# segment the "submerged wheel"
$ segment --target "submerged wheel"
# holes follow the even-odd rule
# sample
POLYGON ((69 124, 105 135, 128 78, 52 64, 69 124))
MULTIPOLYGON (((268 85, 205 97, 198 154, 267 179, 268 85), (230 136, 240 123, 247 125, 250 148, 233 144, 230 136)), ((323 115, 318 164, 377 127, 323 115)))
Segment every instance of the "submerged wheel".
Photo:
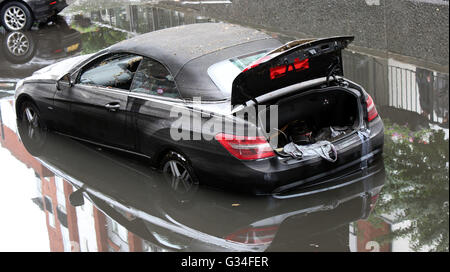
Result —
POLYGON ((186 195, 192 193, 196 191, 199 183, 194 173, 193 169, 186 158, 180 154, 173 152, 169 152, 164 158, 161 163, 162 167, 161 168, 166 180, 170 186, 173 192, 174 192, 178 195, 186 195))
POLYGON ((46 128, 40 116, 39 112, 37 108, 33 103, 29 101, 24 101, 21 106, 21 114, 18 120, 18 127, 20 136, 23 143, 30 154, 34 156, 39 156, 40 152, 46 141, 47 134, 46 128))
MULTIPOLYGON (((28 101, 27 101, 22 104, 22 116, 21 114, 23 124, 24 124, 29 128, 29 132, 32 133, 37 130, 41 130, 44 129, 43 123, 42 123, 39 112, 36 106, 32 103, 28 101)), ((33 134, 28 134, 29 138, 32 139, 33 134)))
POLYGON ((31 13, 27 6, 22 3, 18 2, 10 2, 5 5, 2 9, 0 13, 2 22, 2 24, 8 31, 12 31, 27 30, 31 28, 33 23, 33 18, 31 13))

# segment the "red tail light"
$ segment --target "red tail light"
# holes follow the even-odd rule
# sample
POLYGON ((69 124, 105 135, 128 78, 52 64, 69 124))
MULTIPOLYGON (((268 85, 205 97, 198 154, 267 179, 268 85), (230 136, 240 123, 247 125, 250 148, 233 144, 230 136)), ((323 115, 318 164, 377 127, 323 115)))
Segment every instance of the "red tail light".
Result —
POLYGON ((226 240, 242 243, 249 244, 264 244, 272 242, 278 230, 278 226, 273 226, 271 227, 251 228, 239 230, 225 237, 226 240))
POLYGON ((293 64, 275 67, 270 69, 270 76, 272 80, 286 75, 286 72, 290 72, 294 70, 297 71, 305 70, 310 68, 309 63, 309 59, 302 60, 301 62, 299 58, 296 58, 293 64))
POLYGON ((370 122, 375 119, 378 115, 378 113, 376 107, 372 98, 369 94, 368 97, 366 101, 368 114, 368 121, 370 122))
POLYGON ((264 137, 256 137, 238 136, 221 133, 215 136, 217 141, 235 157, 241 160, 254 160, 272 157, 276 156, 270 145, 264 137))
POLYGON ((53 5, 57 4, 57 1, 54 1, 49 4, 49 5, 53 5))

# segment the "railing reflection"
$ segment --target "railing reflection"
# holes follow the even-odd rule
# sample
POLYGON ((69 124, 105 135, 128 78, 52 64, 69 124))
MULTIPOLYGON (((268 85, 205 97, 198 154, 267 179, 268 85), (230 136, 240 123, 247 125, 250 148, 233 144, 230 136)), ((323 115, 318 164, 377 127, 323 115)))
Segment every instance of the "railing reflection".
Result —
POLYGON ((346 77, 362 85, 374 98, 378 107, 388 107, 417 113, 427 120, 431 124, 436 124, 443 127, 448 127, 449 103, 449 76, 448 74, 435 71, 388 59, 378 58, 356 53, 346 52, 344 56, 344 69, 346 77))
POLYGON ((113 27, 118 28, 134 33, 145 33, 182 25, 206 22, 212 22, 215 20, 200 16, 193 13, 186 13, 175 10, 151 6, 135 5, 129 5, 122 8, 113 8, 97 10, 90 13, 90 17, 93 22, 109 25, 113 27))

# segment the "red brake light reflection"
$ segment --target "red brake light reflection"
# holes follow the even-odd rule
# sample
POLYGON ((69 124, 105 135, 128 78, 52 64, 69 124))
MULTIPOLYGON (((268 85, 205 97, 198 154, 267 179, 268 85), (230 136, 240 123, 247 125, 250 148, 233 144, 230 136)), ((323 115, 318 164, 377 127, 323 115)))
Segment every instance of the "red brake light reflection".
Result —
POLYGON ((255 245, 260 244, 265 244, 269 243, 273 241, 278 230, 278 226, 270 226, 268 227, 261 227, 251 228, 239 230, 225 237, 226 240, 247 244, 251 244, 255 245))

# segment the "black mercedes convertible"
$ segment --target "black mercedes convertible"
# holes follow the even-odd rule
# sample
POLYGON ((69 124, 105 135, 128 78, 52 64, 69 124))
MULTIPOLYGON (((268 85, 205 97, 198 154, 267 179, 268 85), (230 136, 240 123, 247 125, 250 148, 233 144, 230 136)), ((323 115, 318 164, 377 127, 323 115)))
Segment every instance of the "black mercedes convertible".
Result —
POLYGON ((46 129, 80 140, 147 158, 151 164, 184 184, 198 183, 215 187, 230 188, 258 194, 282 193, 310 186, 324 185, 337 178, 366 169, 381 156, 384 139, 384 127, 371 97, 361 86, 343 77, 342 51, 353 41, 353 37, 337 37, 320 39, 298 40, 284 44, 265 33, 235 25, 220 23, 208 23, 178 27, 145 34, 117 44, 98 53, 71 58, 40 70, 18 83, 16 90, 16 109, 18 120, 28 125, 32 137, 36 130, 46 129))

